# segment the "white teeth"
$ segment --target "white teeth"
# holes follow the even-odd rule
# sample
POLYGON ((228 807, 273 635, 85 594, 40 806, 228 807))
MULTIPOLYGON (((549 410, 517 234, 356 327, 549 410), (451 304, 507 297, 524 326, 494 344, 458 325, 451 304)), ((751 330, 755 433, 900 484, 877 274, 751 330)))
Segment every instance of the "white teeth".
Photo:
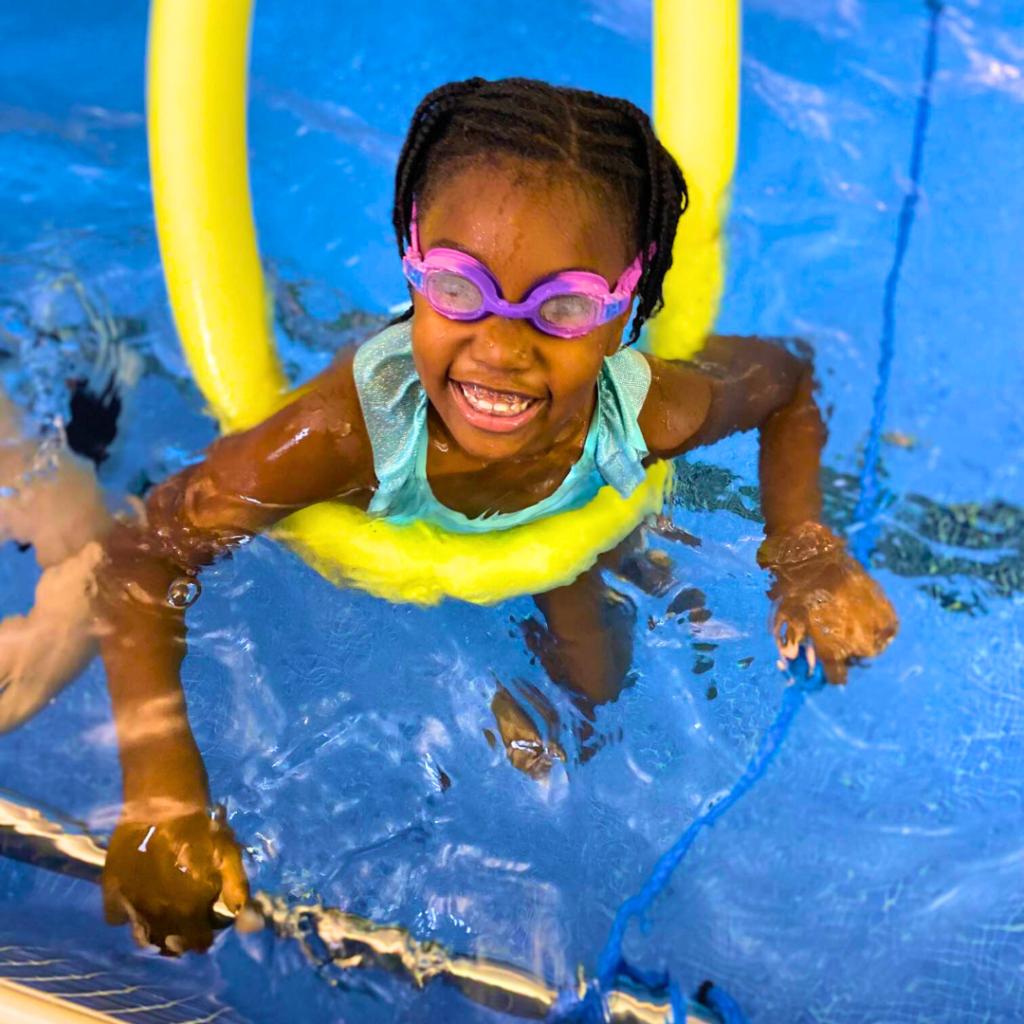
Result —
MULTIPOLYGON (((480 393, 483 389, 471 384, 462 384, 460 390, 471 407, 479 411, 504 416, 513 416, 522 413, 533 403, 534 399, 525 399, 508 395, 503 399, 491 401, 483 397, 480 393)), ((492 391, 490 395, 501 394, 492 391)))

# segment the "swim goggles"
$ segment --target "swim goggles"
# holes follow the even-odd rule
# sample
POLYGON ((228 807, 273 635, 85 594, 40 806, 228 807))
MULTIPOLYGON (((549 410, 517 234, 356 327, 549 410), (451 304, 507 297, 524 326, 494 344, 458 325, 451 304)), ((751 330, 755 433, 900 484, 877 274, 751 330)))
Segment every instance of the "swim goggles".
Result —
POLYGON ((450 248, 433 248, 424 255, 420 254, 416 206, 413 202, 409 244, 403 259, 403 271, 408 281, 429 303, 434 310, 446 318, 458 321, 479 321, 492 314, 515 319, 527 319, 540 331, 560 338, 577 338, 614 319, 630 307, 634 290, 642 272, 641 255, 625 270, 611 292, 601 275, 583 271, 561 271, 538 283, 519 304, 502 299, 500 285, 488 268, 472 256, 450 248))

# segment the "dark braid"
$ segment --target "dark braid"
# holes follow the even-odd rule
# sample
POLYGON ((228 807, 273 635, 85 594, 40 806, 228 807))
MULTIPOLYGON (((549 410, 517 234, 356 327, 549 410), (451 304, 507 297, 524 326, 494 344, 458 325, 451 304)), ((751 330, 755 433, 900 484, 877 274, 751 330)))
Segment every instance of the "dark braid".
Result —
POLYGON ((393 220, 399 250, 403 254, 409 238, 413 197, 423 206, 434 188, 462 161, 502 155, 561 166, 590 180, 621 201, 636 248, 643 256, 643 271, 637 289, 638 303, 628 343, 636 342, 643 324, 663 306, 662 281, 672 263, 672 249, 678 221, 688 202, 686 183, 678 164, 657 139, 648 116, 629 101, 517 77, 493 82, 475 78, 442 86, 426 96, 416 110, 398 162, 393 220), (652 242, 657 248, 649 257, 652 242))

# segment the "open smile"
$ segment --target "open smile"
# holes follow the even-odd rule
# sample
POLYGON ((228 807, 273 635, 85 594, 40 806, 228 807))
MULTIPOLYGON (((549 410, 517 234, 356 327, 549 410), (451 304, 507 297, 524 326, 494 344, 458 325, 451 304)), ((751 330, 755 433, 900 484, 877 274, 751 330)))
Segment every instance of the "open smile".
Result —
POLYGON ((493 390, 473 383, 449 379, 449 386, 458 409, 470 425, 489 432, 498 433, 509 433, 519 429, 535 417, 544 403, 544 399, 517 393, 493 390))

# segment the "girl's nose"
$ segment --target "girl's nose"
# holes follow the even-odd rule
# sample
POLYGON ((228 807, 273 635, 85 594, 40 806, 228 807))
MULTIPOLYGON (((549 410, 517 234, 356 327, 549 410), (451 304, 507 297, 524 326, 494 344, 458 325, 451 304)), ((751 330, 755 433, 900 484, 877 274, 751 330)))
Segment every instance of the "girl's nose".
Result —
POLYGON ((492 315, 477 325, 472 344, 472 355, 478 363, 503 371, 520 371, 529 367, 532 361, 533 341, 529 324, 523 321, 492 315))

